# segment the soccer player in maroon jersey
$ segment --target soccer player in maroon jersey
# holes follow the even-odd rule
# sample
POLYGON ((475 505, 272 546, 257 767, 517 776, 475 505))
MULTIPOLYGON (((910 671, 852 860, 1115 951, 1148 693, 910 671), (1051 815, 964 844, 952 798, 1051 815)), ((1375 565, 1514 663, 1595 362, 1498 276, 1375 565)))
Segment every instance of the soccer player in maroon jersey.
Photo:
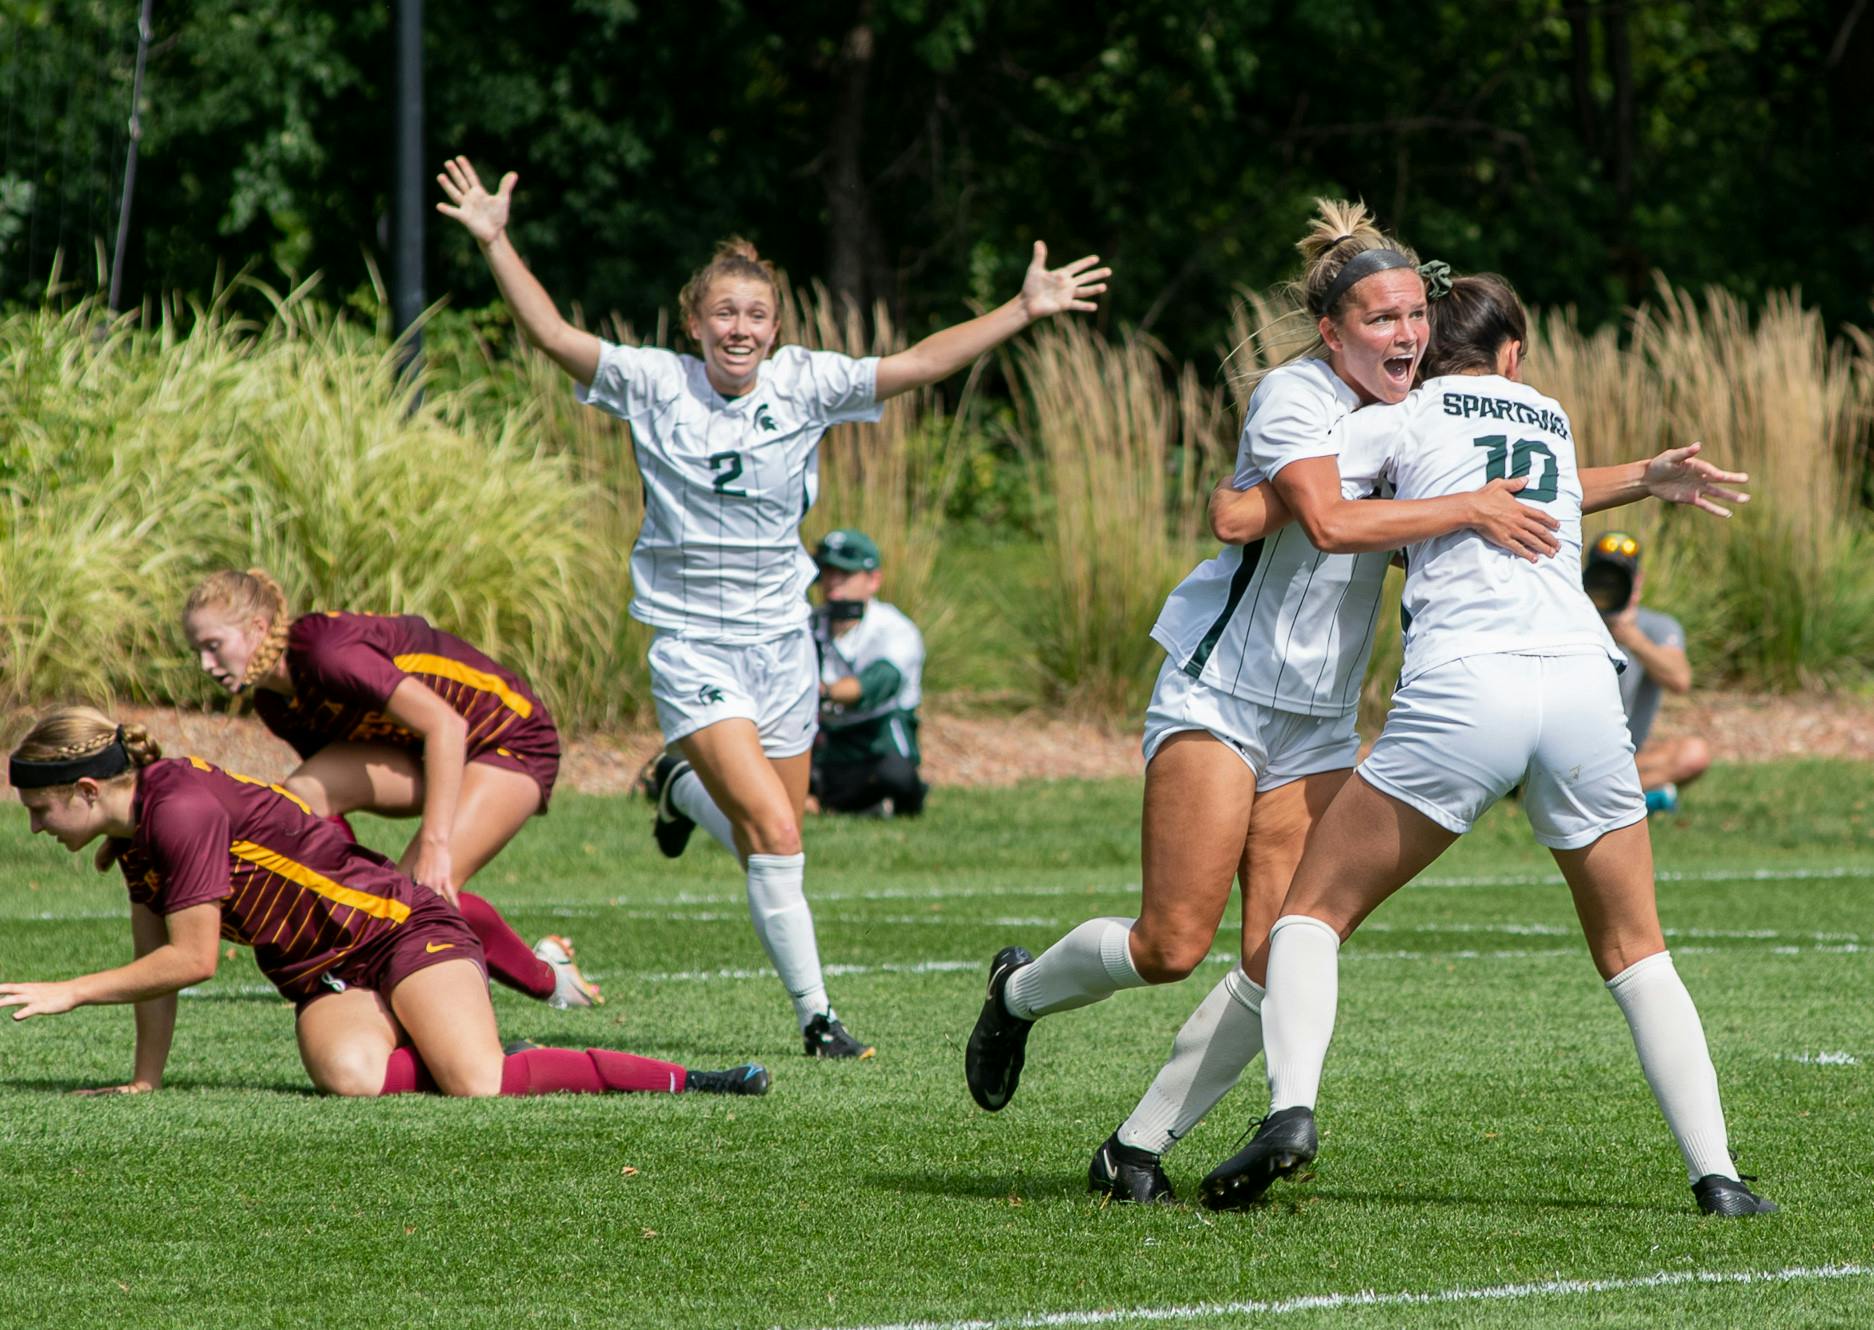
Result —
POLYGON ((327 612, 292 617, 284 590, 262 570, 217 572, 191 592, 182 621, 203 670, 233 692, 251 694, 259 718, 304 759, 283 784, 322 816, 339 818, 360 809, 392 817, 420 816, 419 828, 398 863, 402 871, 456 903, 478 937, 496 980, 557 1006, 588 1006, 603 1001, 598 989, 578 972, 568 940, 551 934, 531 949, 484 898, 460 890, 533 816, 545 813, 558 769, 559 739, 546 708, 521 679, 463 641, 416 617, 327 612))
POLYGON ((296 1008, 302 1063, 321 1092, 364 1097, 428 1090, 454 1096, 636 1091, 762 1094, 769 1075, 755 1063, 712 1073, 614 1050, 529 1048, 503 1055, 489 994, 481 945, 458 911, 376 852, 358 844, 287 789, 222 770, 195 757, 168 761, 141 726, 121 726, 89 707, 55 709, 35 725, 12 755, 8 772, 35 831, 50 834, 74 854, 102 836, 98 867, 119 863, 129 887, 135 959, 125 966, 61 981, 0 983, 0 1005, 17 1021, 94 1004, 134 1003, 137 1011, 133 1078, 115 1092, 159 1089, 175 1022, 177 991, 213 978, 222 939, 252 947, 262 972, 296 1008))

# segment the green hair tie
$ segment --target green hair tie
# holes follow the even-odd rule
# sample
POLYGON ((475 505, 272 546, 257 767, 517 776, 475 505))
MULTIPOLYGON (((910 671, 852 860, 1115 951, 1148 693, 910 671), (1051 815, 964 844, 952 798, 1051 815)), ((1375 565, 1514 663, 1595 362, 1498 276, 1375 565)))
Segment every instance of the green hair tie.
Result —
POLYGON ((1453 283, 1452 270, 1447 262, 1436 260, 1429 260, 1418 265, 1417 271, 1426 284, 1428 299, 1436 302, 1451 293, 1453 283))

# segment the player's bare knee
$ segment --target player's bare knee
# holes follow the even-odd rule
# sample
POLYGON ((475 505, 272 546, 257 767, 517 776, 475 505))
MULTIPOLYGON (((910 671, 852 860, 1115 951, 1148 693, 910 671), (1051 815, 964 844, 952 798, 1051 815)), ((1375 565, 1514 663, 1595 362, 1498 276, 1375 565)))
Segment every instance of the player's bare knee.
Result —
POLYGON ((343 1052, 325 1059, 318 1067, 310 1069, 316 1088, 323 1094, 338 1097, 378 1097, 384 1087, 386 1070, 383 1057, 359 1050, 343 1052))
POLYGON ((446 1074, 433 1072, 439 1089, 446 1095, 452 1097, 493 1097, 501 1094, 503 1074, 502 1061, 497 1059, 489 1063, 449 1069, 446 1074))
POLYGON ((1178 982, 1189 976, 1203 961, 1208 951, 1208 945, 1200 946, 1186 939, 1157 937, 1142 933, 1135 928, 1131 938, 1131 960, 1141 978, 1154 985, 1178 982))
POLYGON ((314 815, 322 818, 331 816, 332 808, 324 786, 316 780, 292 774, 284 781, 284 788, 303 801, 314 815))
POLYGON ((1679 772, 1675 778, 1679 781, 1689 781, 1703 774, 1711 766, 1712 754, 1708 743, 1701 738, 1689 737, 1681 742, 1677 756, 1679 772))
POLYGON ((799 824, 790 815, 758 817, 748 827, 748 838, 752 853, 781 856, 795 855, 804 852, 799 824))

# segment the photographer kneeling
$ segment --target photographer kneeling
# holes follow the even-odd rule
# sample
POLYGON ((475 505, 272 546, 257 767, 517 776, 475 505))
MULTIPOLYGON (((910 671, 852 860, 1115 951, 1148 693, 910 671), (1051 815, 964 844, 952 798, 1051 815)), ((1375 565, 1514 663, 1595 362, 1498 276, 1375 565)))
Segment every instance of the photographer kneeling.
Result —
POLYGON ((857 530, 835 530, 821 540, 815 551, 824 603, 814 612, 813 627, 821 658, 820 742, 814 753, 810 788, 824 811, 916 815, 921 811, 927 788, 920 778, 916 715, 925 650, 920 631, 899 609, 876 598, 882 581, 878 546, 857 530))
POLYGON ((1712 763, 1709 746, 1703 739, 1692 737, 1647 741, 1664 690, 1681 695, 1690 691, 1692 676, 1682 625, 1670 615, 1640 606, 1644 577, 1638 540, 1624 532, 1609 532, 1595 541, 1589 551, 1583 577, 1584 588, 1599 611, 1615 643, 1629 657, 1629 667, 1621 673, 1619 682, 1648 811, 1673 811, 1678 805, 1678 788, 1700 777, 1712 763))

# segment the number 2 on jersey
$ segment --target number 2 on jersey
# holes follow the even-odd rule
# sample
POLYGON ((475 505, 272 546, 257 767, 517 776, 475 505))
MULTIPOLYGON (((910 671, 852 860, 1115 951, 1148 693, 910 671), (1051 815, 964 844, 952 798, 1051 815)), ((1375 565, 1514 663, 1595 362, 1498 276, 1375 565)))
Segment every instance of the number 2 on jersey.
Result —
POLYGON ((1517 493, 1517 498, 1544 503, 1553 501, 1558 495, 1558 466, 1554 453, 1544 442, 1532 440, 1517 440, 1512 447, 1506 435, 1479 436, 1473 440, 1474 446, 1486 449, 1486 480, 1493 480, 1529 476, 1535 457, 1544 458, 1544 467, 1539 479, 1517 493))
POLYGON ((714 491, 720 495, 746 497, 747 491, 729 487, 731 483, 741 476, 743 469, 742 455, 734 451, 725 451, 711 455, 708 459, 711 470, 717 473, 713 483, 714 491))

